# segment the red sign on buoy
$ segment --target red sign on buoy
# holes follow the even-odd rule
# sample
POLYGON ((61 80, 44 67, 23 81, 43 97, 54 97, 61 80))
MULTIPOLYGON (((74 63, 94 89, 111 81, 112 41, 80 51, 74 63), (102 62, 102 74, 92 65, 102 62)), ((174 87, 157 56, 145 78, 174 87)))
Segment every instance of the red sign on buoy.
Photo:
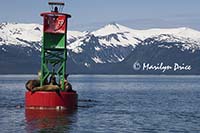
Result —
POLYGON ((64 34, 66 32, 67 28, 67 23, 66 19, 72 17, 68 14, 60 13, 50 12, 46 12, 48 13, 43 13, 40 15, 44 17, 44 32, 47 33, 59 33, 64 34))

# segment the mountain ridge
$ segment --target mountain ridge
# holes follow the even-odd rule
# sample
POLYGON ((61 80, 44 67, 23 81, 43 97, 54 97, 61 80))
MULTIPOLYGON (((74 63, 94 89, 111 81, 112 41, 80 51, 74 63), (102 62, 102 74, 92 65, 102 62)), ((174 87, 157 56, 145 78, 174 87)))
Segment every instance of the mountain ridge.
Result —
MULTIPOLYGON (((186 53, 193 53, 200 50, 200 32, 186 27, 166 29, 159 29, 137 30, 126 27, 116 23, 105 25, 105 26, 97 30, 89 32, 72 31, 68 31, 67 35, 68 37, 67 43, 68 53, 68 65, 75 65, 79 70, 76 71, 73 67, 69 69, 74 73, 95 73, 95 71, 99 71, 98 73, 104 72, 107 73, 113 73, 111 68, 115 66, 116 70, 120 69, 115 65, 121 66, 120 64, 126 61, 128 56, 134 55, 136 58, 138 55, 133 54, 137 47, 143 47, 139 49, 148 52, 155 52, 147 50, 153 50, 148 46, 155 47, 154 50, 159 52, 159 48, 162 52, 164 47, 164 54, 170 54, 176 56, 174 53, 167 52, 172 50, 176 48, 181 51, 186 51, 186 53)), ((42 33, 42 25, 36 24, 28 24, 6 23, 0 23, 0 65, 3 66, 9 66, 6 68, 12 68, 12 64, 14 67, 15 65, 17 61, 22 63, 17 63, 21 67, 19 72, 22 72, 24 67, 33 65, 35 67, 34 71, 39 70, 42 33), (21 57, 25 57, 29 60, 23 61, 25 60, 20 59, 21 57), (8 63, 5 61, 9 61, 8 63)), ((1 73, 6 71, 0 70, 0 74, 1 73)), ((148 58, 149 61, 153 59, 148 58)), ((125 69, 127 67, 122 65, 125 69)), ((32 70, 27 70, 28 72, 32 70)))

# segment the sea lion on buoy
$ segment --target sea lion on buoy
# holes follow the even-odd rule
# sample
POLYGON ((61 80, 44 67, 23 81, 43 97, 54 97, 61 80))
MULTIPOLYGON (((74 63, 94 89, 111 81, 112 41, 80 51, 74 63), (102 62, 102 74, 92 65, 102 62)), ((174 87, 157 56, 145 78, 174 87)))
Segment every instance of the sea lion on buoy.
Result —
MULTIPOLYGON (((33 88, 41 86, 40 85, 40 80, 35 79, 33 80, 28 80, 26 84, 25 85, 25 86, 28 91, 32 91, 33 88)), ((48 83, 45 79, 44 85, 48 85, 48 83)))
POLYGON ((66 80, 64 84, 65 88, 65 91, 69 92, 73 92, 72 87, 72 85, 66 80))
MULTIPOLYGON (((37 79, 29 80, 27 82, 25 85, 25 86, 28 91, 32 91, 33 88, 38 87, 40 86, 41 72, 40 70, 38 73, 38 78, 37 79)), ((47 79, 45 79, 43 83, 45 85, 49 84, 48 83, 47 79)))
POLYGON ((52 75, 50 78, 49 86, 50 85, 58 85, 56 81, 56 79, 55 75, 52 75))
POLYGON ((40 85, 40 80, 28 80, 26 84, 25 85, 26 89, 29 91, 31 91, 33 88, 41 86, 40 85))
POLYGON ((45 86, 36 87, 31 90, 31 92, 42 91, 59 91, 60 89, 61 88, 57 85, 43 85, 45 86))
MULTIPOLYGON (((68 79, 69 74, 65 74, 64 77, 64 86, 65 90, 63 91, 72 92, 77 92, 72 89, 72 85, 68 82, 67 77, 68 79)), ((60 85, 62 85, 62 81, 61 80, 60 85)))

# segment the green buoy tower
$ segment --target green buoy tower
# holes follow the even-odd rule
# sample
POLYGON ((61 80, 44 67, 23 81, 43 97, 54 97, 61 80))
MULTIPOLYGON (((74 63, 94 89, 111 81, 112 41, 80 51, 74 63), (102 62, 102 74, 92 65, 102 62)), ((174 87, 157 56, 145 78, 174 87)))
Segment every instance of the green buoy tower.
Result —
POLYGON ((40 86, 44 88, 46 81, 50 77, 55 75, 57 78, 58 82, 56 80, 57 84, 53 86, 59 86, 60 90, 58 91, 38 91, 34 93, 30 92, 32 91, 27 91, 25 94, 25 103, 26 109, 73 109, 77 107, 78 95, 75 91, 69 91, 65 90, 64 80, 66 82, 65 76, 66 72, 67 52, 67 20, 71 17, 69 14, 61 13, 61 11, 64 5, 64 3, 60 2, 49 2, 50 8, 51 6, 51 11, 49 12, 40 13, 43 18, 43 41, 41 53, 41 70, 40 81, 38 81, 38 83, 40 82, 40 86))
POLYGON ((42 87, 44 83, 47 78, 51 75, 56 75, 60 84, 62 82, 61 89, 64 90, 64 75, 66 74, 66 70, 67 50, 66 44, 67 42, 67 19, 71 17, 69 14, 60 13, 64 5, 64 3, 56 2, 50 2, 48 3, 51 8, 51 12, 43 13, 40 15, 44 17, 43 39, 43 43, 41 53, 41 75, 40 84, 42 87))

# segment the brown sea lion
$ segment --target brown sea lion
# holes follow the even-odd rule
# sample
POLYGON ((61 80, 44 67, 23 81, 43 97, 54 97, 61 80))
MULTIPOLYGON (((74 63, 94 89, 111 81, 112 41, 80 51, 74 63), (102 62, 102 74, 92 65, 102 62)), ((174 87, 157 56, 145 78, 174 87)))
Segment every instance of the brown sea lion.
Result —
POLYGON ((33 88, 31 91, 31 92, 42 91, 59 91, 60 89, 61 88, 57 85, 43 85, 45 86, 37 87, 33 88))
MULTIPOLYGON (((40 80, 36 79, 32 80, 28 80, 26 84, 25 85, 26 89, 29 91, 31 91, 33 88, 41 86, 40 85, 40 80)), ((44 85, 48 85, 48 83, 46 79, 44 82, 44 85)))
POLYGON ((50 81, 49 84, 52 85, 58 85, 56 81, 56 79, 55 75, 53 75, 50 77, 50 81))
MULTIPOLYGON (((64 77, 65 78, 64 82, 64 86, 65 90, 63 91, 72 92, 77 92, 72 89, 72 85, 68 82, 67 77, 68 79, 69 74, 65 74, 64 77)), ((62 85, 62 81, 61 80, 60 85, 62 85)))
POLYGON ((26 84, 25 85, 25 86, 28 91, 31 91, 33 88, 41 86, 40 85, 40 80, 35 80, 37 79, 33 80, 28 80, 26 84))
POLYGON ((65 84, 65 91, 69 92, 73 92, 72 87, 72 85, 66 80, 64 84, 65 84))

